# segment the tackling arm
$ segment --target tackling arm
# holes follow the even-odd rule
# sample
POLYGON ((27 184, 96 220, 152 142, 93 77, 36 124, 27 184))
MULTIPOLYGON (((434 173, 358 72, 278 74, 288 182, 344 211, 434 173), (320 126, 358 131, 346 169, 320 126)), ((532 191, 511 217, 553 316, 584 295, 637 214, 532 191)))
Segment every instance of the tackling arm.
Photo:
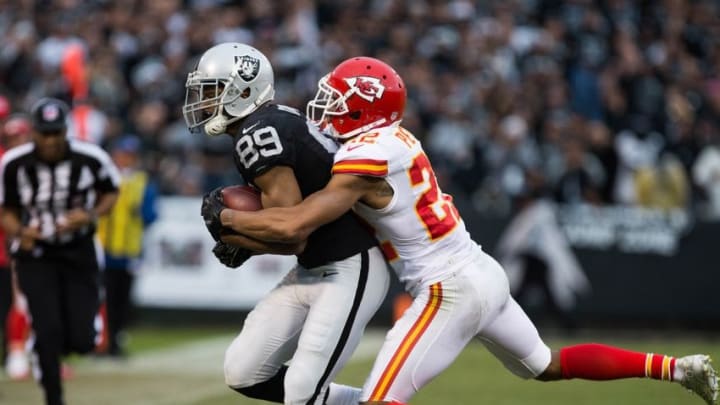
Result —
MULTIPOLYGON (((301 203, 302 197, 293 169, 286 166, 276 166, 261 175, 255 178, 254 182, 261 191, 262 207, 286 207, 301 203)), ((305 239, 289 243, 276 243, 255 239, 242 234, 228 233, 221 236, 222 241, 231 245, 241 247, 252 251, 256 254, 263 254, 268 253, 286 255, 300 254, 304 250, 306 243, 305 239)))
POLYGON ((304 241, 299 243, 280 243, 257 240, 237 233, 230 233, 226 234, 221 234, 221 241, 230 245, 244 248, 250 250, 255 254, 267 254, 292 255, 301 254, 305 246, 304 241))
POLYGON ((229 227, 238 232, 256 239, 276 242, 291 243, 305 240, 317 228, 338 218, 352 208, 353 205, 376 187, 376 183, 360 176, 345 174, 335 174, 325 188, 309 196, 298 205, 291 207, 270 208, 252 212, 223 209, 220 215, 223 226, 229 227))

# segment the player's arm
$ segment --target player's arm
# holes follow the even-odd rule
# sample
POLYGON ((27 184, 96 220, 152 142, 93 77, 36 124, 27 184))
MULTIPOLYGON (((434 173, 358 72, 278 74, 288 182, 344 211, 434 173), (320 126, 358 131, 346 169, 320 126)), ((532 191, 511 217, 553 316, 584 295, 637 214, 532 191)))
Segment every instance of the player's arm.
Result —
POLYGON ((250 250, 255 254, 267 254, 290 255, 295 255, 300 253, 304 250, 305 244, 304 242, 294 243, 282 243, 257 240, 240 234, 229 234, 225 235, 221 235, 221 241, 228 244, 244 248, 250 250))
POLYGON ((270 208, 252 212, 223 209, 220 216, 223 226, 229 227, 238 232, 256 239, 286 243, 303 241, 317 228, 336 219, 351 209, 356 202, 375 190, 377 182, 365 177, 347 174, 335 174, 325 188, 309 196, 298 205, 291 207, 284 207, 270 208))
POLYGON ((22 228, 22 223, 20 219, 19 211, 18 209, 4 206, 0 210, 0 221, 3 230, 7 235, 11 236, 19 235, 22 228))
MULTIPOLYGON (((294 173, 293 169, 287 166, 276 166, 254 178, 254 183, 261 191, 261 198, 263 207, 288 207, 296 205, 302 201, 302 195, 294 173)), ((260 240, 241 234, 228 234, 221 237, 223 242, 251 250, 257 254, 267 253, 289 255, 299 254, 304 250, 307 240, 300 240, 289 243, 282 243, 260 240)))
POLYGON ((35 240, 41 237, 39 226, 27 226, 23 224, 21 214, 20 197, 16 180, 16 170, 9 170, 6 160, 4 158, 0 165, 0 170, 3 174, 2 182, 0 184, 0 225, 8 238, 17 238, 20 242, 19 247, 25 250, 29 250, 34 246, 35 240))

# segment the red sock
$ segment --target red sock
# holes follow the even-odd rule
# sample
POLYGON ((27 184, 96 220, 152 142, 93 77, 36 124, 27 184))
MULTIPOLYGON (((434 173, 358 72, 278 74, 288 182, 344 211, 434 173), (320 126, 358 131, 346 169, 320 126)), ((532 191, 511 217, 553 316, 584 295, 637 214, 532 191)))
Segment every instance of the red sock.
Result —
POLYGON ((394 401, 387 404, 390 405, 407 405, 400 402, 394 401))
POLYGON ((28 316, 16 306, 12 306, 8 314, 6 321, 6 325, 7 339, 9 343, 15 343, 20 342, 24 344, 29 335, 30 329, 28 316))
POLYGON ((637 377, 646 377, 661 380, 672 380, 675 364, 675 358, 668 356, 645 353, 634 352, 614 347, 597 344, 584 344, 567 347, 560 350, 560 361, 564 379, 578 378, 590 380, 607 380, 637 377))

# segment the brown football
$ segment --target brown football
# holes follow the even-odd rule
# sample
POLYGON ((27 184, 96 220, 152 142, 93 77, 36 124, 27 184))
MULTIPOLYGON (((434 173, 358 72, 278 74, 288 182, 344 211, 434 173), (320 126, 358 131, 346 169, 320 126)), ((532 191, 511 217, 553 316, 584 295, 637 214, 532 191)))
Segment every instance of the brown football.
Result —
POLYGON ((241 211, 255 211, 262 208, 261 199, 259 192, 250 186, 242 185, 235 185, 223 188, 222 194, 224 205, 229 208, 241 211))

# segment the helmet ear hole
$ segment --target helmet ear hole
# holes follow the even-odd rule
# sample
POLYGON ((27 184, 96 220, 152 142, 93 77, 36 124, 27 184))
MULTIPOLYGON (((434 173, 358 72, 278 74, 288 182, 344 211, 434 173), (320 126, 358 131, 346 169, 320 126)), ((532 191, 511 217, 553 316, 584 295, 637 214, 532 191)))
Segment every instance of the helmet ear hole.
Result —
POLYGON ((353 120, 359 120, 361 117, 362 113, 360 110, 356 110, 349 113, 348 114, 349 118, 353 120))
POLYGON ((244 89, 240 96, 241 98, 246 99, 250 97, 251 93, 251 89, 248 87, 244 89))

